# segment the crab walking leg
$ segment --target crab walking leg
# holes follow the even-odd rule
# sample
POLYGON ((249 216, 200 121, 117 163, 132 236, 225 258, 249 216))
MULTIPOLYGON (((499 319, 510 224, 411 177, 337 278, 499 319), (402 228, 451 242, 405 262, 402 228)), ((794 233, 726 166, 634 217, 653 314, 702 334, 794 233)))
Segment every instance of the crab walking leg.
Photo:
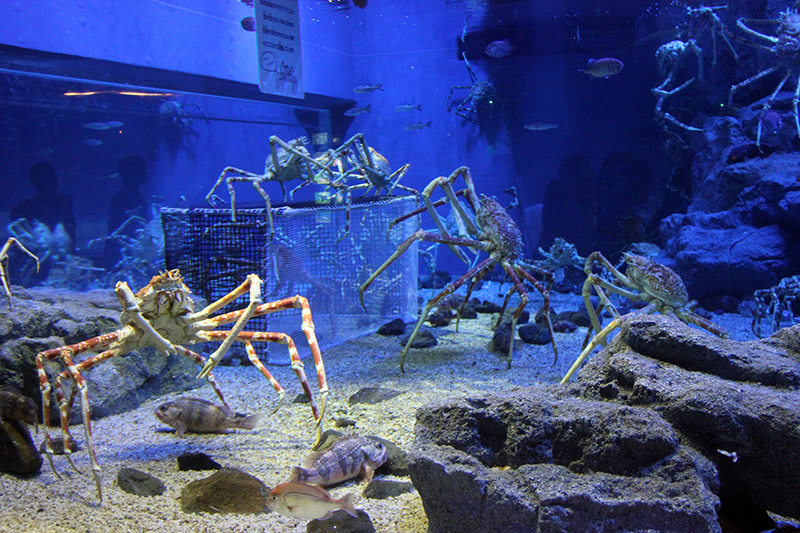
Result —
POLYGON ((13 237, 10 236, 0 251, 0 279, 8 298, 9 310, 12 310, 11 303, 11 295, 7 271, 7 266, 8 252, 12 244, 14 244, 36 262, 36 272, 38 273, 40 264, 38 257, 27 249, 20 241, 13 237))
MULTIPOLYGON (((261 362, 252 346, 252 342, 268 342, 286 345, 290 354, 291 366, 297 376, 303 390, 310 402, 313 417, 318 428, 324 413, 317 404, 305 373, 303 364, 293 339, 287 334, 274 332, 240 332, 234 340, 244 343, 250 360, 253 364, 267 379, 279 395, 279 407, 283 401, 285 393, 283 388, 261 362)), ((230 331, 207 331, 198 335, 211 341, 231 338, 230 331)))
MULTIPOLYGON (((527 304, 528 298, 528 293, 513 268, 507 262, 503 262, 502 267, 511 278, 514 290, 520 295, 520 302, 512 315, 511 328, 507 358, 507 368, 511 367, 514 343, 516 335, 516 327, 519 317, 527 304)), ((497 319, 499 324, 501 318, 497 319)), ((505 304, 509 303, 506 300, 505 304)))
POLYGON ((798 115, 798 105, 800 102, 800 76, 798 76, 796 88, 794 94, 792 101, 793 110, 793 114, 798 135, 800 138, 800 115, 798 115))
POLYGON ((566 384, 588 356, 594 349, 594 348, 603 343, 610 333, 621 325, 622 317, 617 316, 592 339, 559 383, 566 384))
POLYGON ((472 293, 479 282, 490 272, 491 272, 494 265, 491 261, 484 261, 484 267, 478 271, 471 281, 468 287, 467 292, 458 310, 456 317, 455 331, 458 332, 459 323, 461 316, 472 293))
POLYGON ((422 230, 418 230, 401 243, 388 259, 359 287, 359 296, 362 307, 365 308, 363 297, 364 292, 374 280, 411 246, 412 243, 419 240, 447 244, 460 245, 482 249, 484 245, 479 241, 474 239, 445 236, 422 230))
POLYGON ((545 322, 551 338, 551 344, 554 355, 554 359, 553 366, 558 362, 558 349, 555 341, 555 337, 550 316, 550 298, 549 291, 537 280, 528 272, 524 268, 517 267, 515 270, 523 277, 529 281, 543 297, 543 306, 545 322))
POLYGON ((240 311, 240 315, 229 333, 230 333, 208 359, 198 376, 198 378, 206 377, 219 362, 235 340, 236 336, 241 332, 247 322, 252 316, 257 307, 262 303, 261 296, 261 280, 256 274, 250 274, 243 283, 228 295, 235 295, 234 299, 240 294, 249 291, 249 304, 245 309, 240 311))
MULTIPOLYGON (((200 354, 184 347, 179 345, 175 345, 178 352, 192 359, 197 363, 204 366, 207 359, 200 354)), ((210 371, 205 377, 205 378, 217 395, 223 405, 229 407, 215 378, 210 371)))
POLYGON ((448 285, 438 294, 427 303, 420 316, 401 353, 400 362, 400 370, 404 373, 404 360, 412 344, 422 325, 433 307, 434 307, 443 299, 454 292, 482 269, 492 262, 492 258, 487 258, 466 273, 454 282, 448 285))
MULTIPOLYGON (((35 361, 42 399, 42 417, 45 440, 45 449, 51 468, 56 475, 60 477, 54 465, 52 441, 48 431, 50 424, 50 395, 52 390, 44 366, 44 359, 51 360, 60 358, 64 361, 63 355, 67 353, 76 354, 95 349, 103 349, 122 338, 122 333, 118 331, 95 337, 76 344, 44 351, 37 354, 35 361)), ((65 440, 65 453, 72 464, 69 447, 65 440)), ((64 427, 62 418, 62 434, 64 427)))

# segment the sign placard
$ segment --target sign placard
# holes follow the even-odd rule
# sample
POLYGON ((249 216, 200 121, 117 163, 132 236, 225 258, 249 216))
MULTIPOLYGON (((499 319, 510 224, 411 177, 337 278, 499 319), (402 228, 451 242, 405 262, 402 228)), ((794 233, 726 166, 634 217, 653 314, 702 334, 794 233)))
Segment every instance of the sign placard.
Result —
POLYGON ((297 98, 304 98, 300 34, 299 0, 255 0, 255 27, 257 38, 259 61, 259 90, 264 93, 297 98))

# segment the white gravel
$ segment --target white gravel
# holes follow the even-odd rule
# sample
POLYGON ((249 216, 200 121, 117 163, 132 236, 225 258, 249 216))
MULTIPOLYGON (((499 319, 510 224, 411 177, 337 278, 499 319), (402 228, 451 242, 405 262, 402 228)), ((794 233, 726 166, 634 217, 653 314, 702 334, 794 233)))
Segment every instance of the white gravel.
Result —
MULTIPOLYGON (((272 415, 277 396, 266 380, 252 367, 219 367, 214 371, 230 405, 240 413, 265 413, 256 429, 219 435, 188 434, 181 439, 154 417, 153 408, 179 394, 150 399, 135 410, 96 421, 92 427, 99 460, 105 476, 103 505, 99 505, 88 463, 81 425, 73 426, 73 435, 84 447, 74 458, 83 475, 73 471, 63 457, 55 457, 62 479, 55 477, 46 460, 39 475, 26 479, 0 473, 0 532, 57 531, 61 533, 113 531, 117 533, 166 530, 172 532, 214 532, 305 531, 306 522, 266 512, 254 515, 185 514, 180 510, 180 491, 188 482, 209 476, 211 472, 177 472, 177 456, 185 452, 204 452, 223 465, 238 468, 256 476, 271 488, 284 480, 293 466, 299 464, 314 441, 314 428, 309 406, 290 402, 301 390, 290 367, 269 367, 287 391, 287 402, 272 415), (162 479, 168 488, 162 496, 138 497, 123 492, 116 484, 116 473, 123 467, 137 468, 162 479)), ((499 392, 518 387, 558 381, 577 356, 586 330, 582 328, 571 334, 556 334, 560 357, 554 367, 551 347, 527 345, 517 340, 512 369, 507 371, 505 361, 486 348, 491 338, 490 316, 480 314, 478 320, 462 320, 457 333, 454 326, 433 329, 440 342, 434 349, 412 350, 406 360, 406 374, 399 373, 399 343, 396 337, 369 336, 323 351, 330 387, 326 428, 332 427, 331 416, 356 420, 358 434, 379 435, 408 450, 412 442, 416 408, 435 399, 487 392, 499 392), (399 390, 405 393, 377 405, 348 405, 348 398, 360 388, 381 386, 399 390)), ((417 492, 386 500, 373 500, 362 497, 363 486, 351 481, 330 491, 337 497, 355 491, 355 506, 367 512, 378 532, 427 532, 427 521, 417 492)), ((748 320, 737 315, 715 316, 715 321, 730 329, 733 339, 751 339, 748 320)), ((553 306, 558 312, 583 306, 579 296, 554 294, 553 306)), ((217 400, 209 386, 184 394, 217 400)), ((497 299, 497 285, 486 284, 479 297, 497 299)), ((313 363, 306 358, 306 370, 313 379, 313 363)), ((540 299, 532 297, 531 310, 540 304, 540 299)))

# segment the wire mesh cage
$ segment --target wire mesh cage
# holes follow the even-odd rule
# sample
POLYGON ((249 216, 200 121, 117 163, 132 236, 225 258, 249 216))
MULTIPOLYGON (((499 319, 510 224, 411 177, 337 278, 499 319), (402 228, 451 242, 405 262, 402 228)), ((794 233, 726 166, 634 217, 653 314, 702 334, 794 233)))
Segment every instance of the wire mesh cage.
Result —
MULTIPOLYGON (((309 301, 313 315, 316 334, 322 349, 374 331, 384 322, 398 317, 408 321, 416 315, 418 265, 416 243, 373 282, 364 297, 366 312, 359 302, 358 288, 396 249, 398 245, 416 229, 416 218, 411 218, 387 230, 393 219, 414 209, 417 203, 411 196, 354 203, 350 211, 350 233, 345 236, 347 211, 344 205, 316 205, 312 207, 279 207, 272 210, 275 235, 270 238, 265 208, 236 210, 236 221, 231 221, 231 210, 198 208, 190 209, 161 208, 161 217, 165 243, 165 262, 168 269, 179 268, 189 289, 209 303, 221 298, 242 283, 248 274, 255 273, 262 279, 262 301, 269 302, 296 295, 305 296, 309 301)), ((244 330, 284 332, 292 337, 301 353, 308 350, 299 310, 291 309, 251 319, 244 330)), ((267 347, 259 347, 261 359, 274 364, 288 364, 289 358, 276 348, 267 347)), ((219 311, 224 312, 242 308, 248 303, 246 295, 219 311)), ((232 357, 246 358, 244 350, 232 351, 232 357)))

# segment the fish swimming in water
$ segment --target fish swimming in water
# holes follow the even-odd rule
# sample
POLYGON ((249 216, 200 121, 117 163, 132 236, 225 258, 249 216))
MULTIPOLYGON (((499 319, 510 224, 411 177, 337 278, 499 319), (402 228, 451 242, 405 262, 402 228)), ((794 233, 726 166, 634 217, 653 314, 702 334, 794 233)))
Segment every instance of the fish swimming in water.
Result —
POLYGON ((590 59, 586 69, 579 69, 579 72, 584 73, 591 77, 598 78, 607 78, 620 72, 624 66, 623 62, 615 58, 603 58, 599 59, 590 59))
POLYGON ((0 387, 0 418, 18 420, 29 425, 36 425, 38 430, 38 425, 37 408, 35 402, 30 398, 21 394, 12 388, 8 387, 0 387))
POLYGON ((90 146, 100 146, 103 144, 101 140, 95 139, 86 139, 81 142, 84 144, 90 146))
POLYGON ((255 31, 255 21, 254 17, 250 16, 244 18, 240 20, 241 27, 245 30, 250 32, 255 31))
POLYGON ((376 440, 363 437, 347 437, 336 441, 329 449, 322 452, 311 452, 304 461, 304 467, 293 467, 289 481, 294 481, 327 486, 336 484, 362 475, 367 482, 371 480, 375 470, 385 463, 387 459, 387 451, 383 444, 376 440))
POLYGON ((208 401, 196 398, 186 397, 161 404, 154 411, 156 417, 164 423, 176 429, 176 435, 181 438, 186 431, 201 433, 215 433, 234 428, 250 430, 255 428, 259 418, 259 414, 248 416, 234 413, 226 406, 218 406, 208 401))
POLYGON ((353 92, 358 94, 371 93, 379 90, 383 91, 382 85, 383 84, 379 83, 374 85, 364 85, 358 86, 353 88, 353 92))
POLYGON ((421 104, 414 105, 406 104, 402 104, 404 105, 399 105, 394 107, 394 111, 397 112, 407 112, 415 110, 421 111, 421 104))
POLYGON ((364 107, 354 107, 347 110, 343 114, 346 116, 355 117, 361 115, 365 113, 370 112, 370 104, 364 107))
POLYGON ((107 122, 92 122, 84 124, 82 127, 97 131, 101 131, 123 127, 124 123, 117 121, 109 121, 107 122))
POLYGON ((404 130, 411 131, 415 130, 419 130, 427 127, 431 127, 431 120, 426 123, 420 122, 409 124, 405 126, 404 125, 404 130))
POLYGON ((305 520, 322 519, 328 518, 335 511, 341 509, 354 517, 358 516, 353 504, 354 493, 350 493, 339 499, 335 499, 325 490, 317 486, 298 482, 288 482, 279 485, 271 490, 267 500, 267 505, 272 511, 283 515, 305 520))
POLYGON ((493 41, 485 46, 484 50, 487 56, 494 58, 502 58, 510 55, 514 48, 514 47, 506 37, 506 39, 493 41))
POLYGON ((524 125, 524 128, 531 131, 544 131, 551 130, 559 128, 559 124, 554 123, 540 122, 532 122, 524 125))

